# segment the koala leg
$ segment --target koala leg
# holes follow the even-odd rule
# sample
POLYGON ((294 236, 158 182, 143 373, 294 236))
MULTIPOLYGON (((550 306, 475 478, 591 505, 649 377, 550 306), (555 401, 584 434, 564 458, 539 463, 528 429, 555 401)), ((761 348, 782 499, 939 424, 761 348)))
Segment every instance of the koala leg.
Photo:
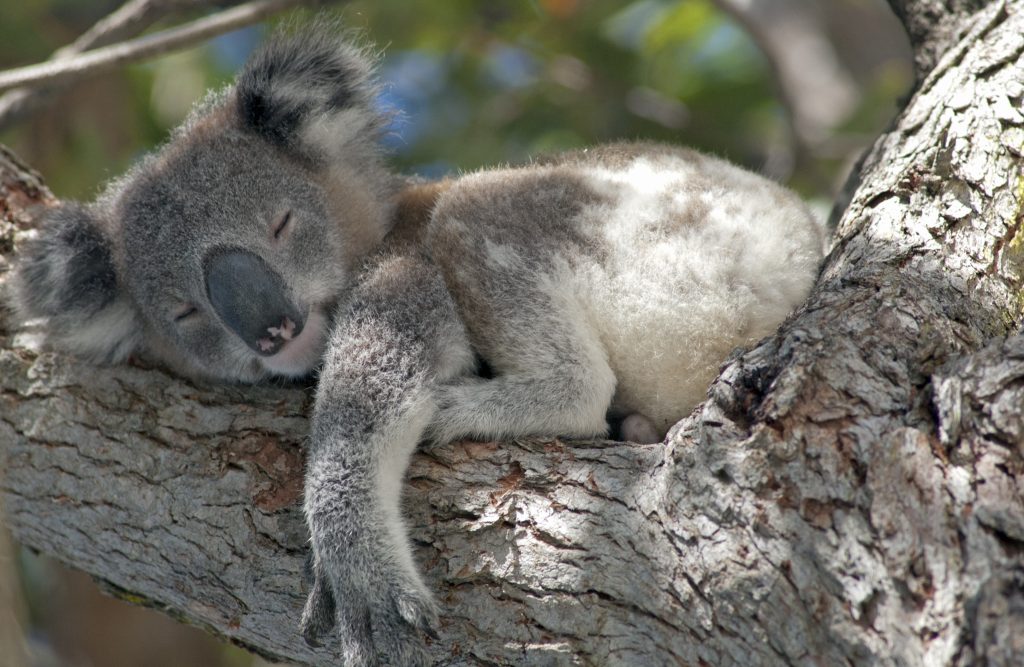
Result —
POLYGON ((533 368, 526 372, 503 375, 490 379, 464 379, 439 387, 437 391, 438 410, 428 432, 429 436, 437 442, 444 442, 466 437, 489 439, 504 439, 530 435, 555 435, 584 438, 605 436, 608 430, 605 415, 614 390, 614 377, 607 368, 577 367, 570 371, 553 369, 548 374, 533 368))
POLYGON ((579 287, 584 266, 597 267, 602 250, 591 235, 595 225, 581 213, 606 201, 576 175, 564 171, 524 169, 486 172, 461 179, 437 200, 426 242, 457 304, 474 348, 495 372, 493 378, 456 381, 438 389, 438 412, 428 432, 437 442, 463 437, 506 438, 527 435, 601 436, 607 433, 606 415, 617 383, 601 338, 593 324, 594 310, 582 300, 579 287))
POLYGON ((400 510, 401 485, 411 454, 436 410, 434 388, 438 380, 471 363, 472 355, 450 298, 434 268, 416 259, 395 258, 383 261, 357 289, 337 319, 321 373, 311 425, 305 493, 305 510, 311 536, 314 580, 302 619, 302 632, 308 643, 317 644, 337 624, 346 665, 425 665, 430 663, 420 632, 430 634, 436 621, 436 606, 416 567, 400 510))
POLYGON ((529 286, 521 285, 522 298, 509 299, 507 293, 492 300, 495 308, 485 321, 496 323, 496 329, 479 338, 488 344, 478 344, 495 371, 493 379, 465 378, 440 386, 437 392, 438 410, 428 432, 439 443, 465 437, 495 439, 534 435, 555 435, 584 438, 605 436, 608 431, 606 416, 616 386, 616 378, 608 363, 602 344, 572 303, 562 303, 563 299, 552 299, 543 290, 529 295, 529 286), (530 302, 530 312, 501 312, 502 303, 513 304, 530 302))

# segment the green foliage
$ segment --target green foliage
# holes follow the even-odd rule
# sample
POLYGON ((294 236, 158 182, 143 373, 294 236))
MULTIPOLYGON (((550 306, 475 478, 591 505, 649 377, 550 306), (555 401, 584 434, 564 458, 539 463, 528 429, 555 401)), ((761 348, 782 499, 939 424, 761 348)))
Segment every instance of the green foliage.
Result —
MULTIPOLYGON (((697 146, 760 170, 786 136, 786 123, 763 58, 748 36, 706 0, 532 0, 528 2, 485 3, 456 0, 411 4, 404 0, 353 0, 334 9, 340 20, 383 48, 382 74, 387 84, 382 103, 398 113, 387 142, 400 169, 433 176, 526 159, 538 153, 579 147, 619 138, 646 138, 697 146)), ((104 180, 122 170, 143 151, 159 143, 204 88, 224 85, 262 32, 251 28, 221 38, 210 44, 82 84, 64 95, 31 122, 0 136, 40 169, 60 196, 89 197, 104 180)), ((62 0, 23 0, 0 8, 0 66, 37 61, 84 30, 117 3, 62 0)), ((826 178, 805 179, 797 172, 793 182, 819 186, 844 166, 841 159, 825 164, 826 178)), ((878 126, 879 113, 863 109, 854 116, 852 127, 878 126)), ((879 85, 880 92, 890 94, 892 86, 879 85)))

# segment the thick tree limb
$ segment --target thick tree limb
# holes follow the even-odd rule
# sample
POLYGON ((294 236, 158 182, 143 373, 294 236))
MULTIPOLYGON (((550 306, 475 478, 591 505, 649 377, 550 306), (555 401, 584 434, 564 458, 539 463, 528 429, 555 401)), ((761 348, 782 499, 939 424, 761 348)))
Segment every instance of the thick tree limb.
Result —
MULTIPOLYGON (((444 609, 441 639, 433 646, 440 664, 857 664, 1018 664, 1024 652, 1024 451, 1021 444, 1022 344, 1015 334, 1021 318, 1024 118, 1024 2, 1017 0, 963 15, 966 36, 925 80, 892 131, 881 137, 866 160, 816 291, 778 333, 728 363, 705 403, 675 428, 664 445, 540 442, 451 444, 418 455, 409 475, 409 518, 419 555, 444 609)), ((294 629, 302 603, 305 533, 298 507, 308 391, 292 388, 198 387, 142 367, 92 369, 67 357, 34 351, 31 334, 0 324, 0 422, 6 506, 16 539, 91 572, 124 598, 155 606, 274 657, 326 665, 330 653, 307 648, 294 629)), ((36 184, 7 185, 1 198, 9 211, 21 210, 36 184)))
POLYGON ((987 5, 1012 6, 1016 3, 1003 0, 889 0, 889 4, 905 26, 913 48, 917 73, 919 81, 935 67, 941 57, 949 52, 951 46, 959 42, 973 22, 974 17, 987 5))

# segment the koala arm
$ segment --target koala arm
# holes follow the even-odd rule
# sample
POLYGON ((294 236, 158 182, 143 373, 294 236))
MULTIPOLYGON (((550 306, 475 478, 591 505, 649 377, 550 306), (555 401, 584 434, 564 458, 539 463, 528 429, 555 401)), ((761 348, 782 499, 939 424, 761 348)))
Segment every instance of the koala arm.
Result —
POLYGON ((426 654, 417 630, 429 632, 436 619, 436 607, 415 566, 400 511, 402 481, 411 454, 436 410, 434 392, 439 382, 472 369, 473 356, 451 300, 437 271, 427 261, 414 257, 393 257, 378 264, 359 284, 337 319, 322 370, 311 425, 305 493, 305 510, 311 535, 314 581, 302 620, 302 631, 308 642, 316 644, 337 622, 346 664, 427 665, 426 654))

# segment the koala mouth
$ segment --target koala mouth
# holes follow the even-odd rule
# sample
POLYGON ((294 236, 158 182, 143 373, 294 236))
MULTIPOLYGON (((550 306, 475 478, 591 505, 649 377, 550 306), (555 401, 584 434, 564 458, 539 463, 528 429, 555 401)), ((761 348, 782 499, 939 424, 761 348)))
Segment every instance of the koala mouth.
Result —
POLYGON ((209 301, 225 327, 236 335, 257 357, 257 362, 265 369, 274 374, 292 377, 304 376, 316 367, 324 350, 328 325, 322 309, 317 307, 307 308, 296 300, 285 280, 259 255, 243 248, 220 247, 210 250, 204 262, 204 274, 209 301))
POLYGON ((273 326, 267 327, 267 336, 257 339, 256 344, 257 349, 262 353, 271 353, 282 346, 287 342, 293 340, 296 336, 301 334, 302 326, 297 328, 295 324, 289 317, 285 316, 278 326, 273 326))
POLYGON ((268 327, 268 350, 277 348, 278 351, 268 356, 260 356, 259 361, 266 370, 276 375, 291 377, 301 377, 310 373, 318 364, 326 346, 328 324, 327 319, 319 309, 312 309, 304 324, 297 332, 295 324, 290 322, 286 316, 279 327, 268 327))

